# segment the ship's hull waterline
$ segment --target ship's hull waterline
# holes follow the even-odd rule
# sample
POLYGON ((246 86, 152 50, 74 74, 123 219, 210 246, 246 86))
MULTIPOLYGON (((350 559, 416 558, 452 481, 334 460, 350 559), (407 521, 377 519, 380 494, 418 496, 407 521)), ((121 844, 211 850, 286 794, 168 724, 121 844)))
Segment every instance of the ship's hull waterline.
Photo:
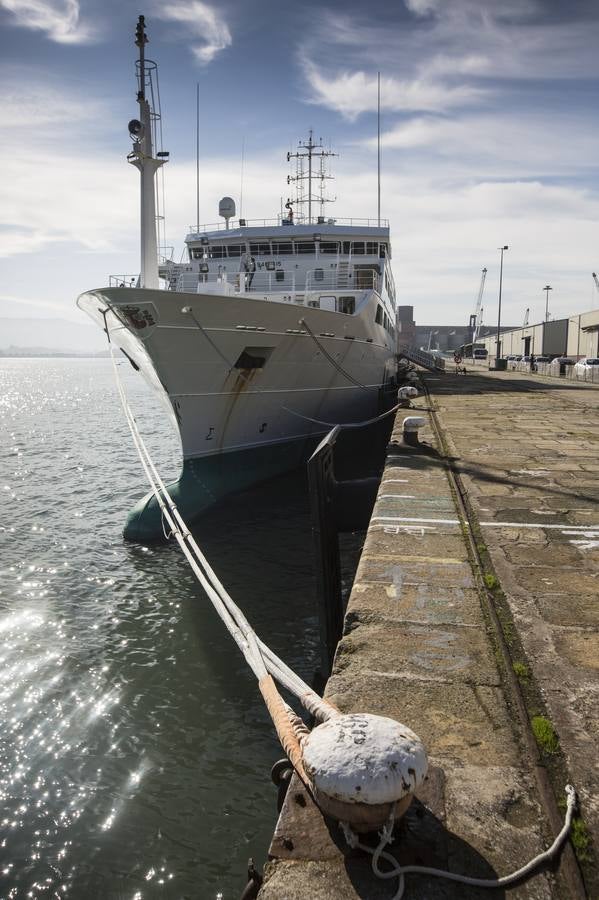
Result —
MULTIPOLYGON (((288 302, 217 294, 196 294, 136 288, 109 288, 90 291, 80 296, 77 304, 109 331, 112 343, 124 351, 161 398, 180 433, 184 465, 178 480, 168 488, 186 520, 192 521, 219 498, 301 465, 330 424, 358 422, 377 414, 381 406, 381 388, 394 378, 396 365, 389 338, 375 320, 377 293, 366 290, 353 316, 288 302)), ((163 527, 157 503, 149 494, 130 512, 124 532, 127 539, 147 541, 163 538, 163 527)))

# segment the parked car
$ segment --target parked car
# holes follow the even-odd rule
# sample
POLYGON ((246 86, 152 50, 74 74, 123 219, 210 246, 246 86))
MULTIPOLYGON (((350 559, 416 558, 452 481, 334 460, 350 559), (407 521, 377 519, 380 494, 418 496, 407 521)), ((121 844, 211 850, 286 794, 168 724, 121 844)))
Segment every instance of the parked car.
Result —
POLYGON ((583 373, 591 371, 599 371, 599 358, 584 358, 575 363, 574 369, 576 373, 583 373))
POLYGON ((570 366, 575 364, 575 360, 566 356, 560 356, 552 359, 552 365, 565 365, 570 366))
POLYGON ((551 360, 549 356, 536 356, 535 359, 537 363, 549 363, 551 360))

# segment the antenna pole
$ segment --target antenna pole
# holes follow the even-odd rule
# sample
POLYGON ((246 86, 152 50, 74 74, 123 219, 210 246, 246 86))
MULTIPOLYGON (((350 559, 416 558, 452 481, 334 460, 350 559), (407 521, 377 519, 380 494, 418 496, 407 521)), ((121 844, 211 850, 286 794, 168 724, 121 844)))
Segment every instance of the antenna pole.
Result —
POLYGON ((199 81, 196 84, 196 213, 197 233, 200 229, 200 169, 199 165, 200 135, 200 121, 199 117, 200 103, 199 81))
POLYGON ((243 194, 244 172, 244 166, 245 144, 245 137, 242 138, 241 157, 241 167, 240 190, 240 210, 239 215, 241 219, 243 216, 243 194))
POLYGON ((312 152, 313 148, 312 133, 312 129, 310 129, 308 147, 308 224, 311 224, 312 183, 312 152))
POLYGON ((377 74, 377 202, 377 208, 378 228, 381 224, 381 141, 380 118, 381 109, 380 104, 380 70, 377 74))

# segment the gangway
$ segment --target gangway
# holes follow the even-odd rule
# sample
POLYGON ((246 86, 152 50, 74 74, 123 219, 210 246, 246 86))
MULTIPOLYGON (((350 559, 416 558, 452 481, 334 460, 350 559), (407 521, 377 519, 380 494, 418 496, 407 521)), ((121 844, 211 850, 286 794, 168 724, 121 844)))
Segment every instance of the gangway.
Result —
POLYGON ((401 346, 398 352, 398 359, 404 358, 410 362, 414 363, 430 371, 437 372, 445 370, 445 360, 435 354, 429 353, 418 348, 409 346, 401 346))

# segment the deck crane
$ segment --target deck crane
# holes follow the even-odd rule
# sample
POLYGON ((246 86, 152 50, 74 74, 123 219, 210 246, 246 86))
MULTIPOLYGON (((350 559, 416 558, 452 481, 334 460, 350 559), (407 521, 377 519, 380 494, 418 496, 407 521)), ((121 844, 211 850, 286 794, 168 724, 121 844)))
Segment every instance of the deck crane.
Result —
POLYGON ((482 271, 480 284, 474 314, 470 319, 472 332, 472 354, 474 351, 474 345, 479 335, 482 324, 482 301, 485 282, 487 272, 487 268, 483 268, 482 271))

